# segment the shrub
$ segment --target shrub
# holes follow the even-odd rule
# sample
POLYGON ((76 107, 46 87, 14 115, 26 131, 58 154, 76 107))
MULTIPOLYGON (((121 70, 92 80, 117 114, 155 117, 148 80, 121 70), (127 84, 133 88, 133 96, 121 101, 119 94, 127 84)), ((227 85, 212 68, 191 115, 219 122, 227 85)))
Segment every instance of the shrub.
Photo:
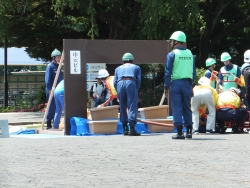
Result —
POLYGON ((156 86, 155 90, 151 89, 143 89, 139 91, 139 95, 138 106, 139 108, 142 107, 156 106, 159 105, 161 99, 164 91, 163 85, 161 85, 157 87, 156 86))
POLYGON ((194 84, 197 85, 198 84, 198 80, 202 77, 204 76, 206 69, 202 68, 196 68, 196 78, 194 84))

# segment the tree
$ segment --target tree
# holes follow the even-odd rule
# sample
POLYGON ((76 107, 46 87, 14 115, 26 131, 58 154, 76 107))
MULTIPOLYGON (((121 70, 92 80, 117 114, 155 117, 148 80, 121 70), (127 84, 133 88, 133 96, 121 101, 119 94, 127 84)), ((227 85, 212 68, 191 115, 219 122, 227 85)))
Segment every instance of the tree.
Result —
POLYGON ((167 40, 172 33, 177 30, 181 30, 185 32, 187 36, 188 46, 197 57, 197 67, 203 67, 207 57, 214 56, 218 59, 220 55, 223 51, 227 51, 237 58, 246 50, 246 42, 250 42, 248 38, 249 24, 249 6, 250 0, 212 0, 158 0, 156 1, 148 0, 56 0, 51 2, 50 0, 28 0, 24 1, 14 0, 15 1, 2 0, 0 4, 0 39, 7 35, 11 46, 23 46, 28 47, 27 51, 31 57, 49 60, 51 51, 56 47, 62 50, 62 39, 67 38, 78 39, 76 38, 136 40, 167 40))
MULTIPOLYGON (((210 1, 210 0, 203 1, 200 2, 200 10, 201 8, 200 14, 202 17, 203 22, 204 20, 204 25, 200 32, 199 49, 199 57, 198 55, 199 66, 203 65, 209 53, 213 53, 219 56, 219 54, 214 50, 216 45, 224 45, 220 41, 224 39, 231 39, 230 41, 231 43, 223 49, 230 52, 234 54, 239 50, 236 43, 231 42, 234 40, 233 36, 229 37, 232 33, 240 29, 249 27, 250 16, 249 13, 249 1, 245 0, 239 1, 230 0, 218 1, 214 0, 210 1)), ((235 37, 239 37, 236 34, 235 37)), ((221 54, 224 51, 220 51, 221 54)), ((247 33, 244 34, 247 36, 247 33)))

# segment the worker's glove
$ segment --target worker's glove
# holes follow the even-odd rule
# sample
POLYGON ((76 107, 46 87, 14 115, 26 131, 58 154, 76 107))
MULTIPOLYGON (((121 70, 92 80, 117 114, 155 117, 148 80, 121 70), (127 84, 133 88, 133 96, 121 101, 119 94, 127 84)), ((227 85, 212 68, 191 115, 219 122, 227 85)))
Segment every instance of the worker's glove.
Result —
POLYGON ((215 77, 216 78, 218 77, 216 75, 219 73, 216 71, 212 71, 212 73, 210 79, 212 81, 214 81, 215 77))
POLYGON ((213 74, 217 76, 218 74, 218 72, 213 70, 212 73, 213 74))
POLYGON ((215 81, 213 80, 217 77, 213 74, 211 74, 210 80, 213 81, 215 81))
POLYGON ((234 80, 237 84, 240 84, 241 82, 239 78, 237 77, 235 77, 234 80))
POLYGON ((97 108, 99 108, 106 107, 102 104, 100 105, 98 105, 97 108))

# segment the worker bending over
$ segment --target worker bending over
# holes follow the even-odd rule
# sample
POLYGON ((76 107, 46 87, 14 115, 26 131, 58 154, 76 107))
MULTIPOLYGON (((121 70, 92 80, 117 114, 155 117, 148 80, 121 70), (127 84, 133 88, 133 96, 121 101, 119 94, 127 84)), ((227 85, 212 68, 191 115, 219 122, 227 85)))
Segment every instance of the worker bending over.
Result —
POLYGON ((137 136, 141 135, 135 131, 135 126, 137 122, 138 104, 138 92, 140 87, 141 81, 141 71, 140 67, 134 64, 133 65, 134 57, 131 53, 125 53, 122 58, 123 64, 124 65, 121 65, 115 69, 114 80, 114 86, 118 94, 118 96, 120 107, 120 121, 122 122, 124 130, 124 135, 137 136), (128 122, 130 126, 130 132, 128 126, 128 122))
POLYGON ((224 125, 224 121, 235 121, 235 125, 233 125, 232 130, 233 133, 237 133, 241 132, 238 129, 239 126, 242 122, 243 124, 244 119, 246 116, 246 109, 241 103, 240 97, 238 95, 240 94, 240 90, 232 87, 227 91, 223 92, 218 95, 218 98, 216 110, 216 118, 220 129, 220 133, 224 133, 225 132, 224 125))
POLYGON ((116 90, 114 86, 114 76, 110 76, 107 70, 105 69, 100 69, 98 73, 98 77, 96 78, 101 79, 101 81, 105 84, 106 88, 108 91, 110 95, 109 94, 109 99, 102 104, 97 107, 104 107, 108 104, 114 99, 117 98, 117 94, 116 90))
POLYGON ((194 95, 192 99, 192 103, 191 107, 192 111, 193 123, 194 134, 198 134, 199 132, 199 109, 200 105, 205 104, 209 112, 208 117, 207 115, 206 129, 206 133, 212 133, 215 128, 215 120, 216 110, 215 108, 218 96, 218 95, 215 89, 210 86, 210 81, 209 79, 205 77, 201 77, 198 82, 199 85, 195 87, 194 86, 193 92, 194 90, 194 95))

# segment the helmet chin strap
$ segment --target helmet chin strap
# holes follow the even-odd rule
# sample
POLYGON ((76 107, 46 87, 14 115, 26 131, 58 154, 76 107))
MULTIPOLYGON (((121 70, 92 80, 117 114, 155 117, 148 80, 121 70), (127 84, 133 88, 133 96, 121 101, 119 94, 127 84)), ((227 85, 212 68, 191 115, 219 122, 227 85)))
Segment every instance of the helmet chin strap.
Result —
POLYGON ((177 44, 179 44, 178 40, 176 44, 174 40, 173 44, 172 49, 173 50, 177 44))

